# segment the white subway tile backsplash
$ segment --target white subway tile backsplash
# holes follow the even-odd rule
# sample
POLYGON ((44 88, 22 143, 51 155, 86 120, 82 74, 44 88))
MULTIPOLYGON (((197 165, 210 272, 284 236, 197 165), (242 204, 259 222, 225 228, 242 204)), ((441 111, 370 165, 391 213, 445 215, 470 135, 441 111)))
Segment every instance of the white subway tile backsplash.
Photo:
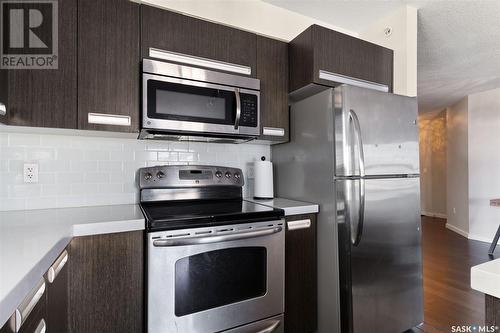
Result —
MULTIPOLYGON (((251 163, 263 156, 270 159, 270 150, 269 146, 246 144, 234 145, 191 142, 147 141, 142 140, 65 135, 12 133, 0 133, 0 210, 12 210, 86 206, 93 205, 128 204, 138 202, 139 198, 137 183, 137 170, 145 166, 198 164, 203 165, 221 165, 241 168, 245 172, 251 163), (39 163, 39 182, 34 184, 24 184, 23 179, 23 163, 39 163)), ((245 178, 246 184, 244 190, 246 195, 252 195, 253 181, 245 178)))

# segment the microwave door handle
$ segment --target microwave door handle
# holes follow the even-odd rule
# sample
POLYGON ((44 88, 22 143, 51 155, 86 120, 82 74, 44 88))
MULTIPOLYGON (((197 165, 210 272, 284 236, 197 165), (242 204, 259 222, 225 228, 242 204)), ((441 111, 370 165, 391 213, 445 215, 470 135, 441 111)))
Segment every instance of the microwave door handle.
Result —
POLYGON ((282 231, 282 226, 273 227, 257 230, 245 231, 239 231, 235 233, 231 233, 219 235, 209 236, 201 236, 190 237, 175 239, 158 239, 153 241, 153 246, 158 247, 182 246, 189 245, 194 245, 214 243, 238 240, 266 236, 274 234, 282 231))
POLYGON ((241 101, 240 92, 239 88, 235 88, 236 109, 236 115, 235 119, 234 128, 236 130, 238 129, 241 115, 241 101))

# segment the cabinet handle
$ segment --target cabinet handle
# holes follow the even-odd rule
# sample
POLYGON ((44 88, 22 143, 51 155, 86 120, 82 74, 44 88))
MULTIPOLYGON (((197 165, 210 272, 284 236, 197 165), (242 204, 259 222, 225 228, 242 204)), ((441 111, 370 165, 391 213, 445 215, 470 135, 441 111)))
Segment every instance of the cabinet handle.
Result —
POLYGON ((371 89, 383 92, 388 92, 390 88, 386 85, 378 83, 360 79, 351 77, 336 73, 334 73, 322 70, 319 70, 319 78, 325 80, 334 82, 342 84, 346 84, 363 88, 371 89))
POLYGON ((131 126, 131 117, 129 116, 109 114, 93 113, 88 113, 88 123, 93 124, 109 125, 124 126, 131 126))
POLYGON ((46 286, 44 278, 42 278, 38 283, 36 288, 34 288, 26 298, 22 302, 15 311, 11 318, 10 326, 13 331, 17 333, 32 311, 44 294, 46 286))
POLYGON ((311 220, 309 219, 305 219, 301 220, 289 221, 287 222, 288 230, 295 230, 309 228, 311 225, 311 220))
POLYGON ((44 319, 41 319, 41 320, 35 330, 34 333, 45 333, 46 331, 46 323, 44 319))
POLYGON ((0 114, 1 116, 5 116, 7 112, 7 109, 5 104, 4 103, 0 103, 0 114))
POLYGON ((47 273, 47 278, 50 283, 53 283, 55 279, 64 266, 68 260, 68 254, 66 250, 58 257, 58 258, 54 263, 49 269, 47 273))
POLYGON ((263 135, 271 136, 275 136, 282 137, 285 135, 285 129, 283 128, 264 127, 263 127, 263 135))

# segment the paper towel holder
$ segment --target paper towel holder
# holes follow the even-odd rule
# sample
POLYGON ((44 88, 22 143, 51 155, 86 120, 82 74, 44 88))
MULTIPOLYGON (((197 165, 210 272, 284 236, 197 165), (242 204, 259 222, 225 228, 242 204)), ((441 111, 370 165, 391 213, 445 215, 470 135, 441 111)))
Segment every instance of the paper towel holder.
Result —
POLYGON ((274 194, 273 187, 273 167, 271 162, 266 160, 266 156, 261 156, 260 161, 256 160, 255 164, 254 199, 259 200, 268 200, 273 199, 274 194))

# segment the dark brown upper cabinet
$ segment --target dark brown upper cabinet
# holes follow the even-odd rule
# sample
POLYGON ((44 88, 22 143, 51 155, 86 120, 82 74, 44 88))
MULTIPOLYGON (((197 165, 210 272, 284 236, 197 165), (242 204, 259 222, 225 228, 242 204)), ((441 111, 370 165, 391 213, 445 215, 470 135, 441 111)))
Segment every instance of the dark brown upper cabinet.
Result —
POLYGON ((141 40, 142 58, 149 58, 149 48, 153 48, 235 64, 251 67, 251 77, 256 77, 256 35, 252 33, 176 13, 145 5, 141 5, 142 17, 142 36, 141 40))
POLYGON ((139 104, 140 68, 140 8, 139 4, 126 0, 78 0, 78 129, 103 130, 119 132, 138 132, 139 128, 140 102, 139 104), (116 116, 110 120, 120 120, 130 125, 109 125, 101 123, 89 123, 89 116, 93 113, 116 116))
POLYGON ((286 142, 289 138, 289 119, 288 96, 288 44, 284 42, 261 36, 257 36, 257 77, 260 81, 261 86, 260 97, 261 135, 260 139, 275 142, 286 142), (278 135, 265 135, 265 132, 274 133, 278 135), (283 131, 283 136, 279 135, 280 130, 283 131))
POLYGON ((58 1, 58 33, 57 37, 58 49, 58 69, 18 69, 2 70, 0 74, 0 103, 5 103, 7 107, 6 116, 0 116, 0 121, 11 125, 61 128, 76 128, 77 124, 76 114, 77 96, 77 60, 76 56, 77 48, 76 36, 77 0, 58 1))
POLYGON ((309 84, 314 83, 329 86, 335 86, 339 83, 319 78, 319 70, 362 80, 387 85, 392 93, 393 83, 393 51, 384 47, 316 25, 312 25, 290 42, 289 48, 290 70, 290 91, 292 92, 309 84))

